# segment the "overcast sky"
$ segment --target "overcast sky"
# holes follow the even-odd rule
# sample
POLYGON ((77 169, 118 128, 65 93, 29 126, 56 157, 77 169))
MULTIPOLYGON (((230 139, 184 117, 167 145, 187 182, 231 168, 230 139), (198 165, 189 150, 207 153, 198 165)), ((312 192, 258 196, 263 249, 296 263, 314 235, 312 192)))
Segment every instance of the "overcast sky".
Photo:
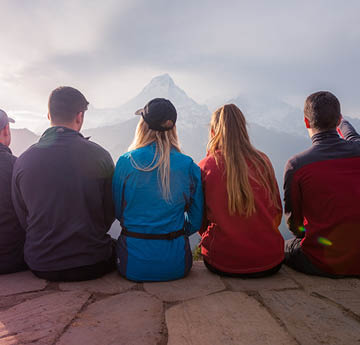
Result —
POLYGON ((95 107, 116 107, 137 94, 150 79, 158 74, 169 73, 178 85, 197 101, 201 103, 216 99, 229 99, 240 93, 265 93, 301 107, 305 97, 310 93, 321 89, 333 91, 342 102, 343 112, 353 116, 360 116, 360 1, 315 1, 275 1, 235 1, 171 0, 115 1, 110 0, 56 1, 27 1, 5 0, 0 2, 0 108, 10 111, 28 111, 45 115, 48 95, 52 89, 60 85, 70 85, 79 88, 95 107))

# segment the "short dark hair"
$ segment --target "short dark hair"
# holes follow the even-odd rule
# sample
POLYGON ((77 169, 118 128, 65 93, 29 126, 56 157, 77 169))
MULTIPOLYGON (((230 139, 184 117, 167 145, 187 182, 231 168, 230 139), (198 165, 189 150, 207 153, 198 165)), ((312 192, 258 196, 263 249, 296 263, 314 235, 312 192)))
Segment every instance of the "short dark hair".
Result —
POLYGON ((66 86, 61 86, 52 91, 49 97, 48 106, 51 117, 54 122, 59 122, 68 123, 73 121, 76 115, 80 112, 85 112, 89 103, 86 99, 84 95, 78 90, 74 88, 66 86))
POLYGON ((312 128, 323 130, 328 130, 336 128, 341 115, 340 103, 336 96, 331 93, 327 91, 319 91, 308 96, 305 102, 304 111, 304 115, 309 121, 312 128))

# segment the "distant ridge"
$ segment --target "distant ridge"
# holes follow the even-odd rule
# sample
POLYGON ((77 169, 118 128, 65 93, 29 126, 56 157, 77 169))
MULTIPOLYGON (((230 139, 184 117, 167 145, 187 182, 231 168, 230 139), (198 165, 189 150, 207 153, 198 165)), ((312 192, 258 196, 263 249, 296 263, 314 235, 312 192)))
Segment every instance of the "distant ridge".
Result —
POLYGON ((29 147, 33 144, 38 141, 39 137, 39 136, 29 130, 24 128, 25 129, 11 129, 12 138, 10 147, 14 155, 18 156, 22 153, 29 147))

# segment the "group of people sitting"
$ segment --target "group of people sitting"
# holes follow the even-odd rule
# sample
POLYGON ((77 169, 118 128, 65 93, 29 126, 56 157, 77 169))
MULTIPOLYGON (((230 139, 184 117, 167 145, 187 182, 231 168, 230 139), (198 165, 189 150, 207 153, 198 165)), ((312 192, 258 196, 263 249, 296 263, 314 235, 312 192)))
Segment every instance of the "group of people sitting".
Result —
POLYGON ((50 126, 38 141, 17 158, 13 156, 9 147, 11 140, 9 123, 14 121, 0 109, 0 273, 5 274, 29 269, 38 277, 52 281, 77 281, 94 279, 117 269, 122 276, 132 281, 167 281, 187 276, 192 266, 192 255, 188 237, 197 232, 201 235, 200 246, 205 265, 212 272, 225 276, 252 278, 267 276, 276 273, 284 263, 301 272, 334 278, 360 275, 360 137, 350 123, 342 118, 339 100, 329 92, 316 92, 306 99, 303 117, 313 144, 309 149, 291 158, 285 167, 284 184, 284 206, 288 227, 296 237, 284 243, 279 227, 283 213, 279 190, 272 165, 268 157, 251 144, 244 115, 235 104, 226 104, 212 114, 206 157, 198 165, 181 151, 176 129, 177 111, 169 100, 161 98, 153 99, 135 113, 139 118, 134 139, 127 153, 122 155, 115 166, 109 153, 80 133, 89 102, 81 92, 71 87, 60 87, 51 92, 48 103, 50 126), (118 240, 112 239, 108 232, 115 218, 119 220, 122 229, 118 240))

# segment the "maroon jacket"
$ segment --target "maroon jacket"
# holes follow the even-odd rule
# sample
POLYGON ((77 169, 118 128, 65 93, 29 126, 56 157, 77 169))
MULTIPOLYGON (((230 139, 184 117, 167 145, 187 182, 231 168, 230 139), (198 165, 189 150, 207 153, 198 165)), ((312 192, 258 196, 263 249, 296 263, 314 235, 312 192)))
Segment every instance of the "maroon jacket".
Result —
POLYGON ((285 212, 289 229, 298 237, 303 237, 301 248, 303 252, 315 266, 330 274, 351 275, 360 275, 360 137, 348 121, 343 120, 339 128, 345 140, 341 139, 335 130, 318 133, 312 137, 313 145, 307 150, 293 157, 288 161, 285 169, 284 190, 285 212))
MULTIPOLYGON (((213 155, 209 155, 199 163, 202 173, 202 179, 206 206, 205 221, 200 233, 202 237, 201 244, 202 255, 207 262, 219 270, 230 273, 252 273, 264 271, 273 268, 282 262, 284 258, 284 241, 278 229, 281 219, 282 213, 280 196, 278 190, 278 207, 273 206, 265 190, 253 181, 250 182, 254 193, 256 212, 249 217, 237 215, 230 215, 228 209, 228 197, 226 185, 226 175, 223 161, 217 166, 213 155)), ((249 172, 255 174, 252 165, 248 164, 249 172)), ((274 182, 276 176, 273 174, 274 182)))

